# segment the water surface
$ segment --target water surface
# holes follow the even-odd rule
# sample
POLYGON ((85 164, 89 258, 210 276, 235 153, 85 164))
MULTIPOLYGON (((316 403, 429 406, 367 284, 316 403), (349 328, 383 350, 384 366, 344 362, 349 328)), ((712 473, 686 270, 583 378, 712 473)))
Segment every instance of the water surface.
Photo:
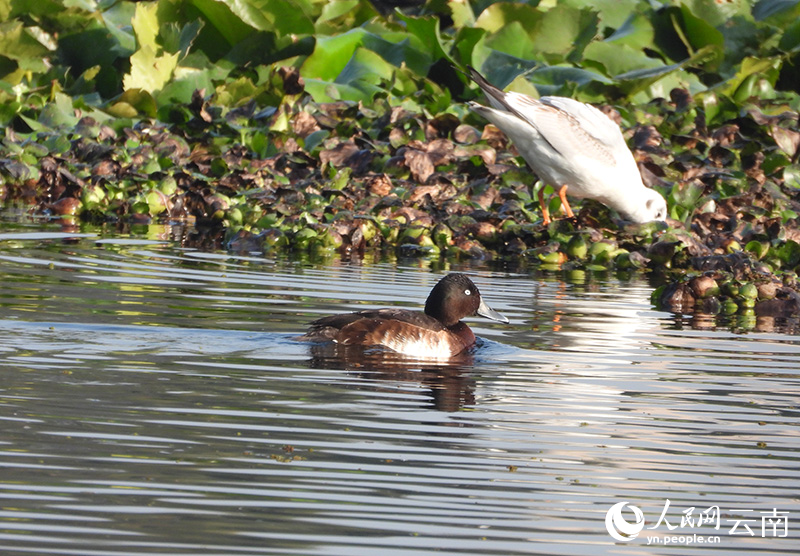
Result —
POLYGON ((306 554, 310 555, 535 554, 796 554, 800 549, 800 343, 794 335, 690 328, 683 319, 651 309, 646 279, 587 274, 540 274, 469 264, 432 268, 424 261, 310 264, 254 255, 201 252, 178 245, 167 235, 112 237, 64 233, 45 225, 0 231, 0 468, 0 546, 5 554, 306 554), (328 348, 293 341, 311 319, 327 314, 381 306, 419 307, 440 276, 451 269, 469 272, 491 306, 511 319, 509 324, 470 319, 480 342, 470 356, 453 364, 402 361, 379 353, 344 360, 328 348), (614 541, 605 527, 606 511, 623 500, 642 509, 647 527, 632 541, 614 541), (648 545, 648 538, 680 534, 718 535, 719 544, 648 545), (689 507, 696 513, 718 506, 720 527, 679 527, 689 507), (774 510, 789 513, 787 536, 762 535, 762 517, 774 510), (754 535, 730 535, 734 523, 749 518, 754 535), (668 500, 666 519, 675 529, 656 523, 668 500))

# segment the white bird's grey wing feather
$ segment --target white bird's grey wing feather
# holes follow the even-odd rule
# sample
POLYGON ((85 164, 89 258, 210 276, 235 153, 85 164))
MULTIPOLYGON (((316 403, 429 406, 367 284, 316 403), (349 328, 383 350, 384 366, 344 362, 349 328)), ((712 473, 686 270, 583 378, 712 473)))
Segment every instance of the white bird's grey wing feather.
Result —
POLYGON ((546 142, 562 156, 570 160, 576 152, 612 167, 618 165, 615 153, 621 144, 626 149, 620 130, 608 117, 598 110, 578 102, 564 102, 572 99, 555 99, 551 97, 543 97, 540 101, 519 93, 507 93, 506 99, 516 115, 535 128, 546 142), (597 115, 606 121, 598 120, 597 115), (610 130, 607 124, 613 126, 610 130), (588 119, 583 119, 588 114, 588 119))

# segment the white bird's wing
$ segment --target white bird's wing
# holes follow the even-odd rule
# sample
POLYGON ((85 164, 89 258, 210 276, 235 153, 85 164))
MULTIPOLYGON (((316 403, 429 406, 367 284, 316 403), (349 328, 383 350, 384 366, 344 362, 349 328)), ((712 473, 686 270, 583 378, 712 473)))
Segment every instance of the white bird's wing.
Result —
POLYGON ((609 166, 617 166, 617 153, 622 149, 628 150, 618 126, 598 109, 575 100, 561 97, 543 97, 537 100, 524 94, 506 93, 505 101, 516 115, 535 128, 551 147, 567 159, 571 159, 578 155, 589 157, 609 166))

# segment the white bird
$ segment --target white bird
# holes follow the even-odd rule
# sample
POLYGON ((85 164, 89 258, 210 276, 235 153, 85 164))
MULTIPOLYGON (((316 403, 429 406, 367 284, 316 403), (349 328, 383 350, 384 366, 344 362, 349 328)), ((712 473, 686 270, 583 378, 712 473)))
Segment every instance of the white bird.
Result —
POLYGON ((472 67, 468 67, 471 77, 487 95, 491 108, 469 101, 469 106, 492 123, 511 139, 520 153, 543 183, 538 192, 538 197, 543 213, 543 221, 546 226, 551 220, 543 199, 545 182, 551 184, 557 191, 567 216, 574 216, 566 198, 567 190, 573 197, 594 199, 616 210, 623 217, 635 223, 666 220, 667 211, 666 200, 656 191, 644 186, 636 163, 618 125, 602 112, 593 106, 566 97, 546 96, 538 99, 519 93, 503 91, 491 84, 472 67))

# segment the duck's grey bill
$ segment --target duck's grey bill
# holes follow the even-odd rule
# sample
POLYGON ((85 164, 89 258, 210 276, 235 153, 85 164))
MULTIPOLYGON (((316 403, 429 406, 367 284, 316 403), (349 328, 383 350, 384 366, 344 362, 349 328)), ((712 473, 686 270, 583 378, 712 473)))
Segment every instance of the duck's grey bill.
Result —
POLYGON ((491 308, 482 300, 476 312, 479 315, 489 319, 505 323, 509 322, 507 318, 491 308))

